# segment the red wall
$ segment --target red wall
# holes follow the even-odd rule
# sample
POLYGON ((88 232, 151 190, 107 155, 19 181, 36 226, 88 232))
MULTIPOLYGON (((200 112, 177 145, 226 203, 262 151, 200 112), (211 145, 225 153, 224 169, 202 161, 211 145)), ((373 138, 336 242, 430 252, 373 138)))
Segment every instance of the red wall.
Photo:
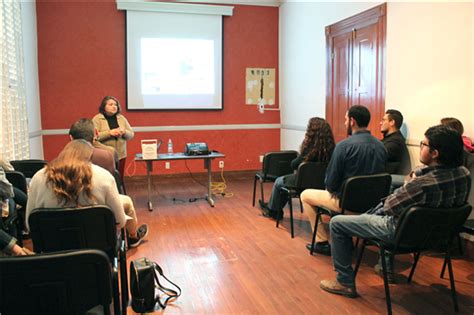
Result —
MULTIPOLYGON (((259 115, 256 106, 245 106, 245 67, 278 68, 278 7, 234 6, 233 16, 224 18, 224 111, 180 111, 126 112, 125 12, 117 10, 115 1, 88 2, 37 0, 38 55, 42 125, 43 130, 56 129, 68 129, 73 122, 82 117, 93 117, 104 95, 114 95, 121 101, 123 113, 133 126, 223 125, 230 124, 274 124, 280 122, 279 111, 269 111, 259 115)), ((166 142, 169 137, 173 140, 175 151, 182 150, 186 142, 207 142, 210 148, 226 154, 225 170, 242 170, 257 169, 261 167, 258 157, 265 152, 280 149, 280 129, 260 130, 188 131, 138 133, 128 144, 129 163, 134 154, 140 151, 140 139, 159 138, 166 142)), ((68 140, 67 135, 50 135, 43 138, 45 159, 50 160, 56 156, 68 140)), ((173 173, 187 171, 183 162, 176 162, 166 172, 163 165, 156 163, 155 171, 173 173)), ((193 171, 203 171, 201 164, 188 163, 193 171)), ((137 174, 144 174, 144 167, 137 164, 137 174)), ((279 104, 277 88, 275 104, 279 104)))

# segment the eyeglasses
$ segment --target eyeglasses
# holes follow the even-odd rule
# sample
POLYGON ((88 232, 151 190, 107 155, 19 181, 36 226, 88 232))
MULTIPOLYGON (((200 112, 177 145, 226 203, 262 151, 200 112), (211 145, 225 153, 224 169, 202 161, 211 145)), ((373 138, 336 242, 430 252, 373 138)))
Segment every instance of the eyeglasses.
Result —
POLYGON ((426 146, 433 150, 436 150, 436 148, 430 145, 425 143, 422 141, 420 141, 420 149, 424 146, 426 146))

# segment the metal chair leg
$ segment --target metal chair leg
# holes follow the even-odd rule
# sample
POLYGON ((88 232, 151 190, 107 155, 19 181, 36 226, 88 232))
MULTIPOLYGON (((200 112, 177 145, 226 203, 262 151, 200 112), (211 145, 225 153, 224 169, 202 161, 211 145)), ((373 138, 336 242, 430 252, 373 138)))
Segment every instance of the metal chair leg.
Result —
POLYGON ((301 199, 299 196, 300 210, 300 212, 303 213, 304 211, 301 199))
POLYGON ((315 210, 317 211, 317 215, 315 221, 315 225, 313 233, 311 246, 310 255, 313 255, 316 238, 317 233, 318 225, 321 215, 318 208, 315 210))
POLYGON ((386 298, 386 302, 387 310, 388 315, 392 315, 391 299, 390 295, 388 279, 387 274, 387 268, 385 258, 385 251, 382 246, 380 249, 380 257, 382 257, 381 262, 382 262, 382 266, 384 282, 384 286, 386 298))
MULTIPOLYGON (((280 219, 280 215, 277 215, 276 224, 277 229, 279 226, 280 219)), ((284 192, 285 193, 281 188, 279 192, 280 194, 281 196, 284 192)))
POLYGON ((446 254, 446 258, 448 266, 449 275, 450 279, 451 291, 454 307, 455 312, 458 312, 459 310, 458 304, 456 291, 455 286, 454 276, 453 271, 449 247, 446 254))
POLYGON ((440 278, 444 278, 445 271, 447 263, 447 259, 445 257, 445 260, 444 260, 440 276, 440 278))
POLYGON ((365 248, 365 243, 363 240, 362 245, 362 246, 357 257, 356 266, 355 264, 354 273, 354 278, 355 278, 358 272, 362 258, 365 248))
POLYGON ((252 204, 253 208, 255 206, 256 190, 256 186, 257 176, 254 177, 253 193, 253 200, 252 204))
POLYGON ((293 214, 292 195, 290 191, 288 195, 289 202, 290 216, 291 234, 291 238, 294 238, 294 225, 293 214))
POLYGON ((264 204, 265 201, 264 196, 264 186, 263 188, 264 181, 262 180, 260 180, 261 200, 264 204))
POLYGON ((414 260, 413 265, 410 272, 408 279, 407 278, 407 283, 411 283, 412 278, 414 274, 414 272, 418 262, 420 254, 420 252, 416 252, 418 253, 414 253, 414 260))

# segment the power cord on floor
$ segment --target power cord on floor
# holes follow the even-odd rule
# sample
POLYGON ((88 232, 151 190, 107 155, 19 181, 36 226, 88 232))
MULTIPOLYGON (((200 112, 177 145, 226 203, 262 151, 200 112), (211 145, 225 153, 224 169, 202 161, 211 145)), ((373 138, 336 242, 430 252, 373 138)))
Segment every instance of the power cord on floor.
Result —
POLYGON ((219 194, 225 197, 229 197, 227 198, 233 197, 234 194, 231 192, 226 192, 227 187, 225 178, 224 177, 224 168, 221 168, 221 173, 220 173, 222 181, 223 182, 212 182, 211 185, 211 190, 215 195, 219 194))

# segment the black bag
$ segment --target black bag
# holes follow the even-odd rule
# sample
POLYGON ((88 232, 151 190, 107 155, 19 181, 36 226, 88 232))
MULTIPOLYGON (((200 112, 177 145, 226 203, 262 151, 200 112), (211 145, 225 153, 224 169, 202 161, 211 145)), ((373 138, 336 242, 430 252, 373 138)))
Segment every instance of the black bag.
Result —
POLYGON ((146 258, 140 258, 130 262, 130 288, 132 299, 132 308, 136 313, 153 312, 157 302, 162 309, 165 309, 170 299, 178 298, 181 294, 181 288, 169 280, 164 274, 160 266, 154 262, 146 258), (161 276, 177 288, 177 291, 162 286, 159 280, 159 276, 161 276), (163 303, 160 299, 160 294, 155 294, 155 288, 157 288, 166 295, 168 296, 163 303))

